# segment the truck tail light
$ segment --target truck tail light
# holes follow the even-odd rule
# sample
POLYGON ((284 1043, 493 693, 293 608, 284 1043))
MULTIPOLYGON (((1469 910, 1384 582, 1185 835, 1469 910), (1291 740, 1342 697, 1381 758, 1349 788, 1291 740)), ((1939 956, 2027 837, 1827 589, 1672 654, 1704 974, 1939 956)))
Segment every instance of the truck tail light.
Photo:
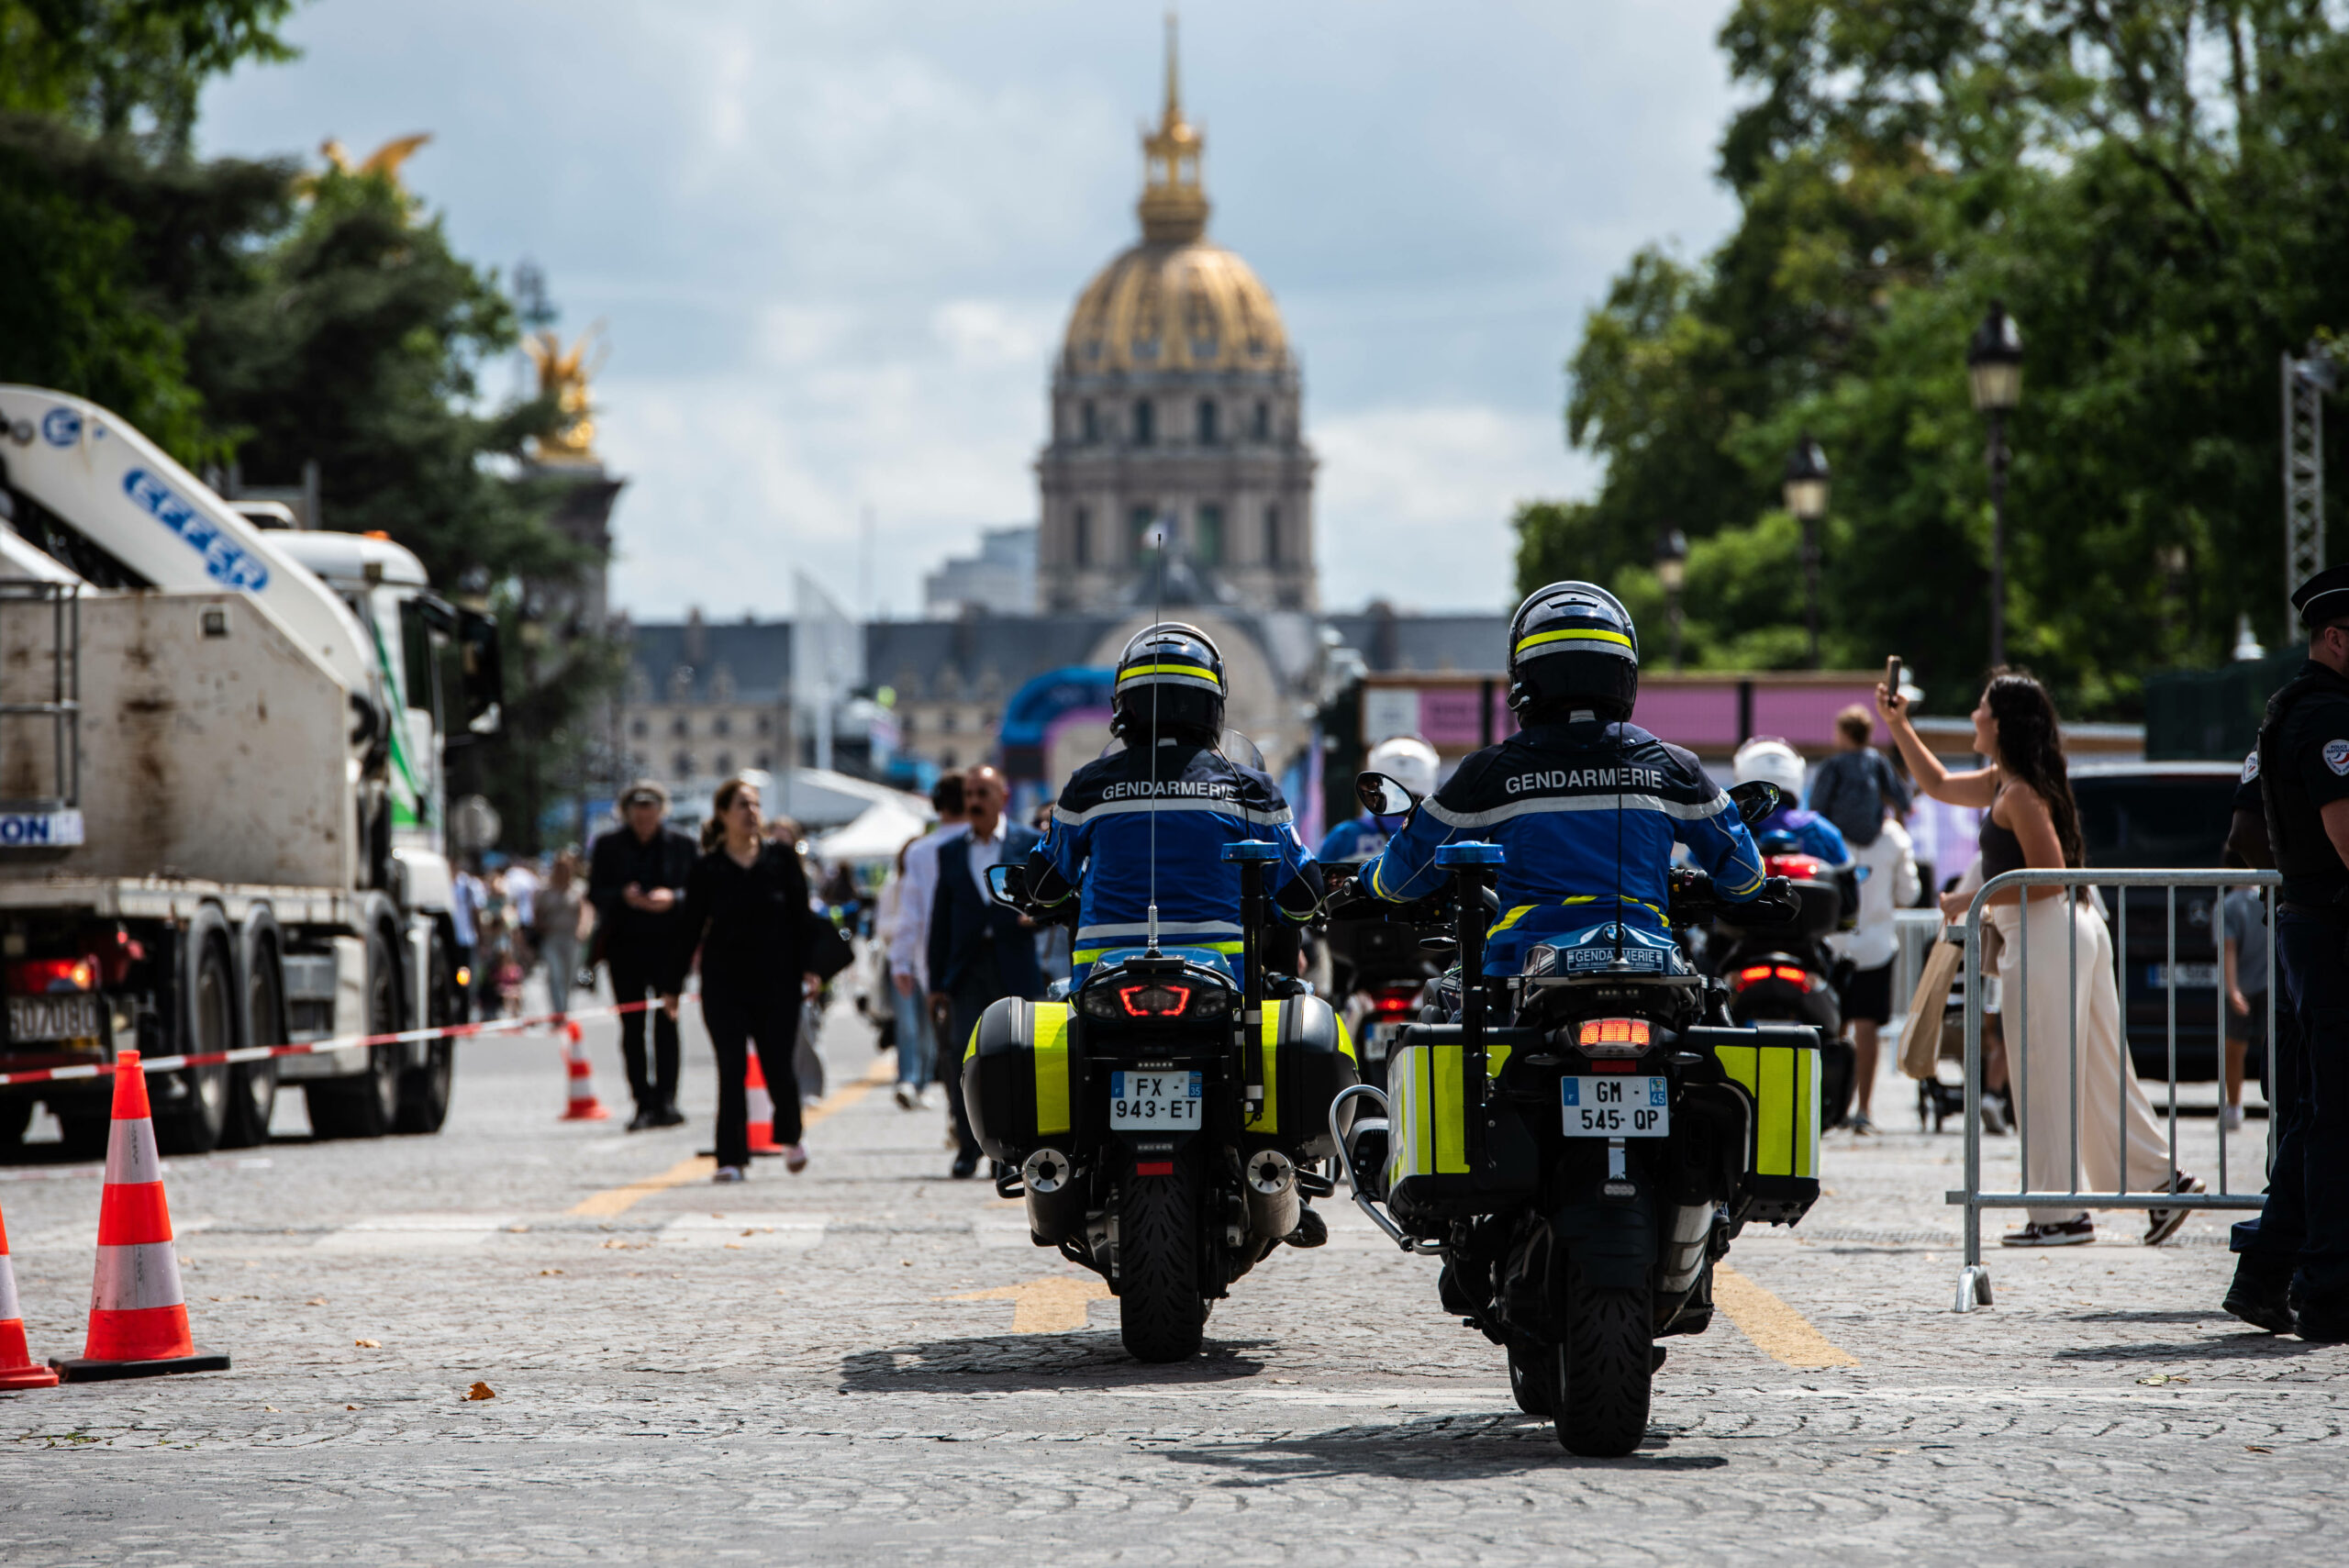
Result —
POLYGON ((34 995, 94 991, 98 985, 98 968, 88 956, 67 959, 46 959, 21 961, 9 965, 6 973, 7 988, 10 994, 34 995))

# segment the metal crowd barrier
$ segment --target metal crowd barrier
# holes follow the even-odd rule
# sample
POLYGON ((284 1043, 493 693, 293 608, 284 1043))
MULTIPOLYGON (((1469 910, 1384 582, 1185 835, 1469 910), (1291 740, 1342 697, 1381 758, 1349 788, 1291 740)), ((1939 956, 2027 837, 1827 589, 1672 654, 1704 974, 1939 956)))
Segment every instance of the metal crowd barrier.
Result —
MULTIPOLYGON (((2222 890, 2245 886, 2264 888, 2267 933, 2266 1040, 2271 1076, 2274 1073, 2277 994, 2275 918, 2280 873, 2265 871, 2224 871, 2025 869, 1991 878, 1972 899, 1965 923, 1965 1187, 1946 1193, 1947 1203, 1964 1207, 1964 1261, 1954 1309, 1962 1313, 1992 1303, 1991 1283, 1982 1252, 1982 1211, 1989 1208, 2216 1209, 2257 1211, 2265 1195, 2232 1193, 2228 1190, 2225 1118, 2219 1120, 2219 1179, 2216 1192, 2176 1194, 2130 1190, 2128 1184, 2126 1078, 2131 1072, 2127 888, 2164 888, 2166 930, 2161 977, 2166 1006, 2168 1181, 2174 1185, 2177 1172, 2178 1081, 2177 1076, 2177 890, 2206 887, 2220 890, 2211 908, 2213 955, 2223 950, 2222 890), (2112 942, 2119 995, 2119 1080, 2115 1084, 2122 1191, 2091 1191, 2080 1186, 2080 1111, 2070 1117, 2069 1190, 1993 1192, 1982 1191, 1982 923, 1987 900, 2003 889, 2062 886, 2063 915, 2043 908, 2040 917, 2072 917, 2082 889, 2115 888, 2112 942)), ((2018 918, 2016 984, 2000 998, 2001 1031, 2006 1040, 2008 1081, 2018 1114, 2015 1133, 2019 1161, 2029 1143, 2028 1072, 2029 926, 2035 899, 2025 892, 2018 918)), ((2068 1101, 2076 1107, 2081 1098, 2078 1028, 2079 941, 2068 943, 2068 1101)), ((2214 1068, 2223 1080, 2226 1001, 2223 962, 2215 963, 2214 1068)), ((2270 1114, 2270 1150, 2277 1129, 2270 1114)))

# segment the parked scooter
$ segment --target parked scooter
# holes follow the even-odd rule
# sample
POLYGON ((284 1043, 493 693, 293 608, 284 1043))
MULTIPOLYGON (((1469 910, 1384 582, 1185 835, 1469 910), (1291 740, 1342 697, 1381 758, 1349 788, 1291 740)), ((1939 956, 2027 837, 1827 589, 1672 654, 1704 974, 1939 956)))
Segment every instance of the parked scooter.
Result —
MULTIPOLYGON (((1292 977, 1267 978, 1264 958, 1270 907, 1263 872, 1280 854, 1275 843, 1251 840, 1224 849, 1241 867, 1242 980, 1236 986, 1215 951, 1175 945, 1096 965, 1064 1002, 998 1001, 984 1013, 962 1067, 967 1109, 984 1149, 1004 1167, 997 1192, 1024 1198, 1033 1241, 1103 1275, 1119 1302, 1122 1342, 1141 1361, 1172 1362, 1197 1353, 1211 1303, 1281 1245, 1319 1246, 1327 1230, 1306 1201, 1334 1190, 1327 1162, 1347 1120, 1335 1100, 1356 1082, 1353 1045, 1331 1007, 1292 977)), ((996 865, 988 873, 996 901, 1043 921, 1074 917, 1038 909, 1027 895, 1024 868, 996 865)))
MULTIPOLYGON (((1389 1061, 1387 1092, 1362 1085, 1339 1094, 1330 1114, 1357 1205, 1404 1250, 1442 1257, 1442 1307, 1506 1349, 1512 1389, 1521 1409, 1553 1418, 1561 1444, 1579 1455, 1629 1454, 1645 1436, 1660 1337, 1703 1332, 1712 1320, 1712 1268, 1749 1220, 1794 1224, 1819 1195, 1820 1038, 1813 1027, 1783 1023, 1735 1028, 1727 1013, 1728 986, 1691 967, 1672 940, 1609 920, 1530 948, 1519 976, 1484 979, 1484 934, 1495 903, 1486 881, 1504 855, 1497 844, 1454 841, 1436 852, 1453 875, 1447 912, 1458 962, 1440 987, 1444 1022, 1406 1027, 1389 1061), (1355 1099, 1372 1100, 1386 1114, 1341 1125, 1355 1099), (1381 1167, 1364 1158, 1379 1142, 1392 1143, 1381 1167)), ((1672 873, 1670 915, 1675 924, 1722 913, 1703 873, 1672 873)), ((1399 814, 1417 804, 1391 779, 1365 773, 1357 787, 1371 810, 1399 814)), ((1731 792, 1747 821, 1776 808, 1776 787, 1761 784, 1731 792)), ((1776 877, 1755 903, 1792 915, 1798 895, 1776 877)), ((1364 918, 1366 897, 1351 890, 1342 914, 1364 918)))

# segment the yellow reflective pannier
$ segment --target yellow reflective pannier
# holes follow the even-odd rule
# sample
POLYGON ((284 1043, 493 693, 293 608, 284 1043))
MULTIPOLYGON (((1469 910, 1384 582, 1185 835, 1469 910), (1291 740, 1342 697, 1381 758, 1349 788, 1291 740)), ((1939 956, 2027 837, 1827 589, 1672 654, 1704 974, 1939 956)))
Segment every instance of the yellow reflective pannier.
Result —
POLYGON ((966 1111, 984 1150, 992 1159, 1017 1163, 1036 1148, 1071 1134, 1075 1095, 1085 1079, 1071 1029, 1069 1005, 1006 998, 990 1005, 983 1013, 960 1062, 966 1111))
POLYGON ((1752 1107, 1742 1195, 1751 1199, 1743 1217, 1776 1223, 1794 1223, 1818 1198, 1821 1101, 1820 1046, 1816 1029, 1790 1024, 1762 1024, 1751 1029, 1706 1028, 1686 1031, 1680 1040, 1684 1050, 1710 1050, 1729 1081, 1744 1094, 1752 1107))
POLYGON ((1311 995, 1265 1001, 1262 1029, 1266 1098, 1258 1115, 1244 1121, 1243 1134, 1311 1158, 1323 1158, 1336 1151, 1329 1132, 1329 1106, 1339 1093, 1357 1082, 1354 1047, 1341 1020, 1325 999, 1311 995))
MULTIPOLYGON (((1489 1212, 1532 1193, 1539 1181, 1534 1142, 1513 1107, 1498 1101, 1490 1106, 1482 1160, 1475 1159, 1469 1124, 1470 1095, 1461 1027, 1420 1025, 1401 1029, 1387 1062, 1387 1092, 1391 1127, 1386 1180, 1388 1208, 1403 1225, 1489 1212)), ((1512 1046, 1495 1041, 1487 1029, 1486 1073, 1497 1075, 1512 1046)))

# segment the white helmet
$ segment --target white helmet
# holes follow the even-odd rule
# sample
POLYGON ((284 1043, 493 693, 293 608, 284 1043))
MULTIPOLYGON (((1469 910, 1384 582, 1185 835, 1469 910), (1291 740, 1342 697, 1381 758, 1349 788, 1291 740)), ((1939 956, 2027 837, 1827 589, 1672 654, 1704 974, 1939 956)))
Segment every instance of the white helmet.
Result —
POLYGON ((1776 784, 1786 797, 1786 805, 1791 806, 1800 804, 1806 775, 1806 766, 1799 753, 1786 740, 1765 737, 1749 741, 1736 752, 1733 762, 1735 782, 1742 784, 1757 780, 1776 784))
POLYGON ((1436 790, 1440 758, 1434 748, 1423 740, 1407 736, 1391 738, 1372 748, 1365 761, 1365 770, 1384 773, 1399 783, 1415 796, 1426 797, 1436 790))

